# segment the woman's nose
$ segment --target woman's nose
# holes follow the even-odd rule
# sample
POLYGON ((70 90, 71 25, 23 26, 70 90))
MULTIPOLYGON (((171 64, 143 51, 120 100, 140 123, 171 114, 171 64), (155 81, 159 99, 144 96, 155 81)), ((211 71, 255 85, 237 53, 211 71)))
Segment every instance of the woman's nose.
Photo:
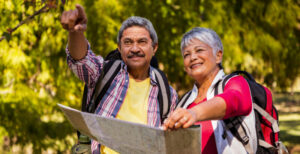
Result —
POLYGON ((198 59, 197 58, 197 54, 195 53, 191 53, 191 61, 198 59))

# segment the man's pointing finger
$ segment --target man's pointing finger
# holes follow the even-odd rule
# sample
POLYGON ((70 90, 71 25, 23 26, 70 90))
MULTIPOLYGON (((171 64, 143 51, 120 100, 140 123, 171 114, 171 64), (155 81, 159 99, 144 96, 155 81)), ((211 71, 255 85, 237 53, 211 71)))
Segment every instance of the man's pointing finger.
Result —
POLYGON ((78 18, 84 19, 83 20, 83 22, 86 22, 86 15, 84 11, 84 9, 81 5, 77 4, 76 3, 76 7, 78 11, 78 18))

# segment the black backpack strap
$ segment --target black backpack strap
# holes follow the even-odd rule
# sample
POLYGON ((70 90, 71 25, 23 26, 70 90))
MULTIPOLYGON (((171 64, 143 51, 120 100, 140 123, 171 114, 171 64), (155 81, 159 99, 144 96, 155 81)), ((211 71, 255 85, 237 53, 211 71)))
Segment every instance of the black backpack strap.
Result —
POLYGON ((167 78, 163 72, 161 70, 157 69, 153 69, 159 87, 158 98, 160 110, 161 122, 163 122, 167 117, 168 116, 171 104, 171 94, 169 84, 167 78))
POLYGON ((121 60, 121 58, 122 60, 121 55, 117 47, 115 50, 113 50, 110 52, 109 53, 105 58, 105 61, 109 61, 114 60, 112 61, 117 60, 121 60))
POLYGON ((189 98, 192 93, 192 89, 191 91, 189 91, 183 95, 176 106, 176 108, 180 108, 178 107, 183 108, 185 104, 189 98))
POLYGON ((85 83, 84 90, 82 100, 81 110, 84 112, 87 112, 87 102, 86 104, 87 99, 88 87, 85 83))
MULTIPOLYGON (((116 60, 121 59, 121 56, 118 50, 118 48, 116 48, 116 49, 112 51, 105 57, 105 61, 109 61, 108 63, 104 63, 103 70, 98 79, 96 85, 100 84, 99 81, 101 81, 103 77, 103 75, 107 73, 110 67, 116 60)), ((85 84, 82 100, 82 106, 81 104, 82 108, 81 106, 82 111, 87 112, 88 112, 87 102, 86 102, 87 100, 88 86, 85 84)), ((95 91, 97 88, 94 89, 94 90, 95 91)))
POLYGON ((100 101, 109 87, 113 80, 120 70, 121 68, 121 60, 113 60, 106 63, 104 64, 102 73, 100 75, 98 79, 88 107, 88 112, 93 113, 94 113, 100 101))

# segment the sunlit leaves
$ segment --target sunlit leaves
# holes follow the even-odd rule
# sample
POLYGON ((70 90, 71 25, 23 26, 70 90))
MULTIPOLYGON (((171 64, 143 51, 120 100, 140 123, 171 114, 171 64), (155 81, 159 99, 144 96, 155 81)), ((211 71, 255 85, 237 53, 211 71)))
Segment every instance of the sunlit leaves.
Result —
MULTIPOLYGON (((72 140, 74 140, 74 132, 68 122, 63 117, 55 103, 60 103, 79 108, 80 105, 81 91, 82 84, 71 73, 67 67, 64 50, 67 40, 67 33, 61 28, 59 20, 60 14, 59 10, 40 14, 28 22, 22 25, 12 33, 10 41, 4 40, 0 42, 0 113, 1 119, 0 126, 6 130, 6 134, 0 133, 1 141, 4 134, 11 138, 17 138, 17 144, 23 146, 33 143, 34 153, 40 153, 42 149, 54 148, 58 151, 65 151, 73 142, 69 140, 65 143, 62 139, 72 136, 72 140), (62 120, 57 121, 57 118, 50 118, 47 122, 44 117, 49 117, 57 116, 64 119, 62 120), (74 95, 71 100, 67 95, 74 95)), ((0 11, 6 14, 0 18, 0 34, 6 33, 9 27, 14 27, 29 15, 30 15, 42 4, 33 5, 28 3, 26 10, 23 3, 13 3, 7 0, 8 4, 0 6, 0 11), (20 9, 10 10, 9 5, 20 9)))

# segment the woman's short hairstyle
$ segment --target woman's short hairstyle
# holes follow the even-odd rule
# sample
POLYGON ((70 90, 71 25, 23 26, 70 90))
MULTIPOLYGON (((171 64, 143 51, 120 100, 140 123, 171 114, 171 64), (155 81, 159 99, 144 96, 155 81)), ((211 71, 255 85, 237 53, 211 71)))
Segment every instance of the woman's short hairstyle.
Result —
POLYGON ((213 50, 214 55, 216 55, 216 52, 221 50, 224 54, 223 50, 223 46, 221 40, 215 31, 212 30, 208 28, 196 27, 191 30, 185 33, 181 41, 181 52, 183 56, 183 51, 185 47, 189 45, 192 39, 197 39, 210 46, 213 50))
POLYGON ((147 19, 142 17, 137 16, 133 16, 131 17, 130 17, 123 22, 118 34, 117 38, 117 42, 120 46, 120 42, 124 31, 125 30, 130 27, 134 26, 138 26, 143 27, 148 31, 152 40, 152 45, 153 47, 158 44, 158 39, 157 34, 151 22, 147 19))

